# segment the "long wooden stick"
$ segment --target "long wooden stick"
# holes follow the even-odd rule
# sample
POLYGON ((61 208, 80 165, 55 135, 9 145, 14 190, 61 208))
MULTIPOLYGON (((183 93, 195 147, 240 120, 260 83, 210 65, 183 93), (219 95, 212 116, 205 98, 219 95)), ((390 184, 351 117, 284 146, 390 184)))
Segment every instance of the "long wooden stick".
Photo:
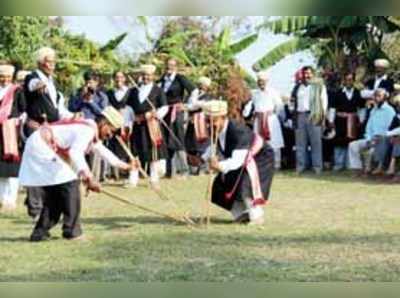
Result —
MULTIPOLYGON (((205 201, 206 199, 206 224, 207 228, 209 226, 211 221, 210 217, 210 213, 212 196, 212 190, 213 182, 215 178, 215 176, 211 169, 209 169, 210 173, 209 172, 209 177, 206 196, 205 201)), ((215 146, 217 138, 216 133, 214 130, 213 119, 214 118, 210 117, 210 122, 211 128, 210 126, 211 134, 211 142, 210 146, 211 152, 211 158, 215 157, 216 152, 215 154, 216 149, 215 146)))
MULTIPOLYGON (((174 201, 170 199, 158 189, 153 186, 150 180, 150 178, 145 170, 141 167, 140 162, 137 157, 134 156, 126 144, 122 139, 120 136, 116 136, 117 139, 119 143, 131 161, 137 161, 138 163, 138 169, 141 174, 146 178, 149 183, 150 188, 163 200, 167 201, 174 202, 174 201)), ((190 218, 185 215, 183 215, 183 219, 188 223, 190 224, 194 224, 194 223, 190 218)))
POLYGON ((180 223, 189 224, 185 219, 182 219, 166 213, 160 212, 138 204, 124 198, 114 193, 107 191, 103 189, 101 192, 102 193, 113 199, 123 203, 127 205, 129 205, 141 210, 154 214, 158 216, 161 216, 166 218, 180 223))

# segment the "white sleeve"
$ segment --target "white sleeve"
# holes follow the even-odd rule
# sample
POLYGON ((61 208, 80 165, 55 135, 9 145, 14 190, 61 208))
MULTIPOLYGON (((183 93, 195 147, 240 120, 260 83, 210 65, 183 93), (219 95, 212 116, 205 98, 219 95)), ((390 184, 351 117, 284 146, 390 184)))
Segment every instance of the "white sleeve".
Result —
POLYGON ((188 103, 187 106, 189 111, 191 111, 195 110, 202 107, 201 106, 199 103, 200 103, 198 99, 200 92, 198 88, 197 88, 193 90, 188 99, 188 103))
POLYGON ((242 113, 242 116, 247 118, 248 117, 249 117, 253 106, 253 102, 251 99, 245 106, 242 113))
POLYGON ((274 110, 277 114, 278 113, 282 110, 284 105, 283 104, 282 96, 279 91, 276 90, 275 92, 274 101, 274 110))
POLYGON ((328 97, 327 90, 325 85, 323 85, 321 93, 321 98, 324 112, 327 112, 328 108, 328 97))
POLYGON ((400 134, 400 127, 396 128, 392 130, 387 132, 386 135, 386 136, 390 137, 399 136, 400 134))
POLYGON ((246 149, 242 149, 238 150, 234 150, 232 153, 232 157, 225 160, 219 162, 219 166, 220 166, 223 173, 225 174, 230 171, 235 170, 239 168, 244 165, 246 158, 248 154, 248 150, 246 149))
POLYGON ((211 145, 207 147, 205 151, 202 155, 202 157, 201 155, 202 160, 207 161, 211 158, 211 145))
POLYGON ((101 156, 101 158, 107 161, 111 166, 119 168, 124 168, 127 164, 114 155, 114 154, 99 141, 93 146, 93 151, 97 153, 101 156))
POLYGON ((59 96, 58 108, 61 120, 62 119, 68 119, 73 117, 73 113, 72 113, 66 108, 65 103, 65 99, 62 93, 60 92, 58 92, 59 96))
POLYGON ((36 91, 37 89, 38 84, 42 82, 41 81, 39 78, 34 78, 29 81, 28 88, 30 92, 36 91))
POLYGON ((133 111, 131 107, 130 106, 126 106, 123 111, 124 121, 124 127, 132 127, 135 120, 135 116, 133 111))
POLYGON ((168 106, 163 106, 159 108, 158 108, 156 112, 157 116, 158 119, 162 119, 167 115, 169 108, 168 106))
POLYGON ((84 172, 86 175, 91 176, 91 172, 89 167, 86 161, 85 156, 86 151, 91 141, 94 137, 95 133, 93 129, 81 129, 78 135, 75 136, 70 147, 69 152, 70 157, 73 167, 77 173, 84 172))

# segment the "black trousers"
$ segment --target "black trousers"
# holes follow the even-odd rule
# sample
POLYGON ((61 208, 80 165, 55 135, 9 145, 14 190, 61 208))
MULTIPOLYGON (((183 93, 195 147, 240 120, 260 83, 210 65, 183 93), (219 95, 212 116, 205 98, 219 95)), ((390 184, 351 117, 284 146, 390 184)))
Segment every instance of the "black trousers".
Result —
POLYGON ((81 205, 79 181, 74 181, 52 186, 42 187, 44 195, 43 198, 43 208, 39 219, 32 233, 31 240, 41 240, 49 236, 49 230, 59 222, 61 215, 63 216, 63 224, 62 229, 64 238, 69 239, 77 237, 82 234, 80 223, 80 213, 81 205))
POLYGON ((43 207, 43 201, 44 191, 42 187, 27 187, 27 196, 25 201, 25 205, 27 208, 27 212, 30 217, 35 218, 35 217, 40 215, 43 207))

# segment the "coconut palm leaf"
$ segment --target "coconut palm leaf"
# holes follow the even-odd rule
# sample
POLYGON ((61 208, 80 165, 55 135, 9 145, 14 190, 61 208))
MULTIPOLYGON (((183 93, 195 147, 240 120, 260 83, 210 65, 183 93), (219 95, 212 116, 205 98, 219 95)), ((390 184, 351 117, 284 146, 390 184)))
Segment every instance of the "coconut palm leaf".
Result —
POLYGON ((303 50, 308 49, 313 45, 314 41, 308 38, 294 38, 290 40, 279 45, 270 51, 253 65, 253 68, 259 70, 263 70, 268 68, 274 65, 287 56, 303 50))

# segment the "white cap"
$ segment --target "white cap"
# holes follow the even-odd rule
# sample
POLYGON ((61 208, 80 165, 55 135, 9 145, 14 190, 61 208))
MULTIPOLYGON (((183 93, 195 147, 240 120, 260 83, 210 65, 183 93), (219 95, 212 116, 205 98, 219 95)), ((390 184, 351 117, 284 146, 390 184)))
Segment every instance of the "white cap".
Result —
POLYGON ((268 79, 268 75, 266 71, 260 71, 262 72, 258 72, 257 75, 257 79, 260 80, 266 80, 268 79))
POLYGON ((144 64, 146 65, 141 65, 140 69, 141 73, 148 74, 154 74, 156 70, 156 66, 152 64, 144 64))
POLYGON ((124 121, 123 117, 120 112, 115 109, 115 108, 111 106, 107 106, 102 112, 102 114, 113 127, 117 129, 121 128, 123 125, 124 121))
POLYGON ((5 65, 0 65, 0 75, 7 76, 13 76, 15 69, 15 67, 11 65, 7 64, 3 64, 5 65))
POLYGON ((49 47, 42 47, 37 51, 35 56, 36 58, 36 62, 40 63, 44 61, 47 57, 51 57, 55 58, 56 54, 55 50, 49 47))
POLYGON ((386 59, 376 59, 374 62, 374 66, 376 67, 385 68, 389 68, 390 66, 390 62, 386 59))
POLYGON ((16 75, 16 79, 17 81, 21 81, 25 80, 26 76, 30 74, 32 72, 25 70, 19 70, 16 75))
POLYGON ((211 84, 211 79, 207 77, 203 76, 199 78, 198 82, 202 85, 209 87, 211 84))
POLYGON ((228 112, 228 104, 226 101, 218 100, 212 100, 205 102, 202 107, 203 111, 206 116, 214 117, 221 116, 226 116, 228 112))

